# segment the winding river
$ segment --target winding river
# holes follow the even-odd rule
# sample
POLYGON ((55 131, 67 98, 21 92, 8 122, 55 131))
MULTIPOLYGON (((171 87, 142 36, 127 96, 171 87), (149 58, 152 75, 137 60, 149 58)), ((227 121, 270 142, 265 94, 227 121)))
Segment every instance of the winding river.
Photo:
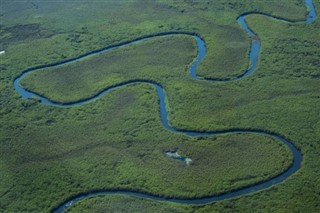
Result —
MULTIPOLYGON (((196 40, 198 51, 197 56, 190 68, 190 75, 194 80, 227 82, 234 80, 239 80, 249 75, 254 72, 257 66, 261 43, 254 31, 249 28, 245 20, 246 16, 260 13, 246 13, 241 15, 237 19, 238 22, 246 32, 251 39, 251 45, 249 57, 250 61, 250 67, 244 73, 233 79, 214 79, 198 77, 196 71, 200 63, 206 55, 206 48, 204 40, 197 34, 186 32, 172 32, 150 35, 104 48, 99 50, 84 54, 69 60, 57 63, 35 67, 24 71, 14 81, 14 86, 17 92, 24 98, 28 98, 35 97, 40 100, 42 104, 58 107, 71 107, 85 104, 95 100, 107 93, 122 86, 139 83, 149 84, 155 87, 159 100, 159 108, 162 125, 166 129, 173 132, 187 135, 191 137, 204 136, 209 136, 225 134, 234 134, 249 133, 268 136, 274 138, 288 147, 293 155, 293 162, 287 170, 276 176, 267 180, 239 189, 222 194, 198 198, 183 199, 175 198, 166 198, 144 192, 121 190, 111 190, 91 191, 75 196, 60 204, 61 205, 52 211, 55 213, 60 213, 73 204, 82 200, 100 195, 105 195, 120 194, 133 196, 141 198, 146 198, 158 201, 163 201, 187 204, 198 204, 202 205, 235 197, 262 190, 282 182, 297 171, 301 167, 302 156, 301 152, 287 139, 276 133, 265 130, 257 129, 232 129, 220 131, 209 131, 205 132, 193 131, 188 131, 175 128, 171 126, 168 120, 168 115, 166 109, 166 103, 165 92, 162 87, 158 83, 145 80, 134 80, 118 84, 107 88, 95 95, 86 99, 80 101, 67 103, 60 103, 52 101, 43 96, 27 90, 21 87, 20 80, 25 76, 40 69, 51 67, 63 66, 70 63, 74 63, 83 58, 107 52, 122 47, 134 44, 151 38, 172 35, 190 35, 196 40)), ((317 15, 312 0, 304 0, 309 12, 305 23, 312 23, 317 15)), ((266 14, 259 14, 271 18, 293 23, 293 21, 287 20, 281 18, 269 16, 266 14)), ((300 23, 298 21, 294 23, 300 23)))

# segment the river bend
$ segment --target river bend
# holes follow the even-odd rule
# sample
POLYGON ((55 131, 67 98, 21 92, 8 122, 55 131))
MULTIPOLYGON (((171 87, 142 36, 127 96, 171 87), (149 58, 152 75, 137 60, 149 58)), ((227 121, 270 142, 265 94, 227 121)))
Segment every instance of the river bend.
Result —
MULTIPOLYGON (((269 136, 277 140, 287 146, 293 155, 293 162, 287 170, 276 176, 258 183, 246 187, 222 194, 198 198, 183 199, 175 198, 167 198, 151 194, 145 192, 122 190, 112 190, 90 191, 75 196, 63 202, 52 212, 56 213, 60 213, 76 202, 92 197, 100 195, 111 195, 118 194, 127 195, 159 201, 174 202, 184 204, 195 204, 202 205, 251 193, 256 192, 282 182, 297 171, 301 167, 302 156, 301 152, 287 139, 276 133, 260 129, 232 129, 220 131, 208 131, 204 132, 183 130, 172 127, 169 122, 166 107, 166 101, 165 92, 161 85, 155 82, 143 80, 134 80, 122 83, 106 88, 95 95, 86 99, 80 101, 67 103, 60 103, 52 101, 45 97, 23 88, 20 84, 20 80, 27 75, 40 69, 51 67, 63 66, 67 64, 76 62, 80 59, 114 50, 114 49, 130 45, 155 37, 160 37, 172 35, 190 35, 196 40, 198 51, 197 56, 190 68, 190 76, 195 80, 218 82, 228 82, 234 80, 240 80, 254 72, 257 66, 261 43, 254 31, 251 30, 247 24, 245 18, 252 14, 258 14, 282 21, 293 23, 303 23, 299 21, 292 21, 259 13, 253 13, 249 12, 241 15, 236 19, 251 39, 250 54, 249 52, 250 67, 236 78, 224 79, 212 79, 197 76, 196 72, 200 63, 206 55, 206 50, 205 41, 199 35, 188 32, 172 32, 156 34, 143 37, 133 40, 114 45, 95 51, 84 54, 72 59, 52 64, 34 67, 26 70, 14 80, 14 86, 17 92, 24 98, 36 97, 43 104, 58 107, 70 107, 82 105, 95 100, 107 93, 113 90, 126 85, 141 83, 148 84, 155 87, 159 100, 159 108, 161 121, 164 128, 175 133, 184 134, 191 137, 204 136, 209 136, 225 134, 232 134, 249 133, 269 136)), ((304 22, 308 24, 313 22, 317 16, 312 0, 304 0, 308 10, 308 15, 304 22)))

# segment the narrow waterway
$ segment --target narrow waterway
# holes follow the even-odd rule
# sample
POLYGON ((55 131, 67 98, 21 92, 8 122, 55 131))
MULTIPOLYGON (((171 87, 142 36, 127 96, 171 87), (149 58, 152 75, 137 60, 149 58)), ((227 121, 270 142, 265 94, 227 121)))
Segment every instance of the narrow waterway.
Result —
MULTIPOLYGON (((249 53, 250 67, 237 77, 232 79, 214 79, 198 77, 196 72, 200 63, 206 55, 206 46, 204 40, 197 34, 186 32, 171 32, 152 35, 143 37, 130 41, 107 47, 103 49, 84 54, 76 58, 61 62, 32 68, 24 71, 14 81, 14 86, 17 92, 24 98, 29 98, 34 97, 40 100, 42 104, 58 107, 70 107, 82 105, 95 100, 107 93, 113 90, 126 85, 141 83, 152 85, 156 89, 159 100, 159 109, 161 121, 164 128, 175 133, 187 135, 191 137, 219 135, 224 134, 235 134, 248 133, 268 136, 273 138, 286 145, 291 151, 293 158, 293 163, 287 170, 277 176, 261 182, 236 190, 219 195, 210 196, 199 198, 182 199, 172 198, 167 198, 142 192, 121 190, 114 191, 110 190, 92 191, 77 195, 62 203, 58 208, 53 211, 55 213, 60 213, 74 203, 90 197, 101 195, 123 194, 142 198, 146 198, 158 201, 164 201, 188 204, 206 204, 243 195, 261 190, 282 182, 297 171, 301 167, 302 156, 299 150, 288 140, 279 134, 265 130, 259 129, 232 129, 220 131, 209 131, 205 132, 181 130, 171 126, 168 120, 168 115, 166 109, 166 99, 165 92, 161 85, 155 82, 144 80, 134 80, 122 83, 106 88, 97 94, 81 101, 66 103, 60 103, 52 101, 45 97, 23 88, 20 84, 20 80, 29 74, 43 68, 52 67, 64 66, 71 63, 76 63, 77 61, 86 57, 104 53, 112 50, 144 41, 151 38, 178 35, 190 35, 196 40, 198 51, 197 56, 190 68, 190 75, 193 79, 198 80, 216 82, 227 82, 235 80, 239 80, 253 73, 256 69, 258 61, 261 43, 254 31, 251 30, 247 24, 245 18, 254 13, 249 13, 239 16, 237 20, 241 26, 246 32, 251 39, 250 54, 249 53)), ((305 0, 309 13, 305 22, 309 23, 313 22, 317 15, 313 4, 312 0, 305 0)), ((276 17, 268 16, 276 19, 276 17)))

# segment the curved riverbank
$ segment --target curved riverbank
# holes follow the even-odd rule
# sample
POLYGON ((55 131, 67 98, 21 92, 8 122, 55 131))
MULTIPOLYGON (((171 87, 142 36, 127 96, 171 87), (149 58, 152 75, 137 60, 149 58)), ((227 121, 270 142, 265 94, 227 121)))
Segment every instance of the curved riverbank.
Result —
MULTIPOLYGON (((165 201, 188 204, 205 204, 247 194, 271 187, 272 185, 280 183, 297 171, 301 167, 302 156, 300 152, 289 140, 278 134, 264 130, 254 129, 231 129, 220 131, 212 131, 204 132, 183 130, 172 127, 168 120, 168 115, 166 110, 165 93, 161 85, 155 82, 139 79, 121 83, 104 89, 97 94, 88 98, 79 101, 66 103, 60 103, 50 100, 45 97, 25 89, 20 86, 20 80, 25 76, 37 70, 50 67, 63 66, 70 63, 74 63, 85 57, 110 51, 116 48, 134 44, 155 37, 174 35, 188 35, 193 36, 197 43, 198 50, 198 54, 195 60, 190 67, 190 74, 193 79, 200 80, 226 82, 233 80, 239 80, 249 75, 254 72, 257 66, 261 43, 254 32, 250 29, 245 20, 245 17, 251 14, 259 14, 257 13, 248 13, 240 15, 237 20, 241 25, 251 39, 250 57, 251 65, 244 73, 233 79, 221 79, 199 78, 196 73, 196 71, 200 63, 206 55, 205 41, 197 34, 186 32, 172 32, 156 34, 143 37, 130 41, 107 47, 99 50, 84 54, 76 58, 53 64, 35 67, 24 71, 22 75, 15 79, 14 86, 21 96, 24 98, 37 97, 43 104, 58 107, 71 107, 88 103, 115 89, 129 84, 144 83, 155 87, 159 100, 159 108, 161 120, 163 127, 172 132, 185 134, 192 137, 203 136, 208 136, 226 134, 232 134, 249 133, 262 135, 266 135, 275 139, 286 145, 290 150, 293 156, 293 163, 287 170, 272 178, 249 186, 219 195, 197 198, 186 199, 166 198, 144 192, 119 190, 115 191, 97 191, 87 192, 76 196, 63 203, 56 209, 52 212, 61 212, 72 204, 87 198, 99 195, 124 194, 143 198, 147 198, 159 201, 165 201)), ((306 22, 309 23, 313 21, 315 16, 310 14, 306 22)), ((288 21, 284 19, 277 20, 288 21)), ((311 9, 310 11, 316 11, 311 9)), ((295 23, 291 21, 289 23, 295 23)), ((277 19, 277 17, 272 18, 277 19)))
POLYGON ((73 204, 82 200, 93 197, 103 195, 113 195, 118 194, 132 196, 141 198, 150 199, 157 201, 161 201, 177 203, 182 204, 203 205, 218 201, 224 200, 258 191, 268 188, 274 185, 282 182, 297 171, 301 165, 302 157, 301 153, 290 141, 286 139, 281 136, 274 133, 269 133, 262 130, 243 130, 239 129, 237 130, 226 130, 218 132, 206 132, 202 133, 191 131, 184 131, 184 134, 191 136, 206 136, 226 134, 231 134, 250 133, 255 134, 266 135, 272 137, 286 145, 292 153, 294 159, 292 165, 286 170, 280 174, 272 178, 255 184, 231 191, 217 195, 209 196, 198 198, 192 198, 188 199, 184 198, 173 198, 163 197, 145 192, 140 191, 120 190, 103 190, 91 191, 77 195, 69 199, 63 203, 57 208, 52 211, 54 213, 61 213, 68 208, 73 204))

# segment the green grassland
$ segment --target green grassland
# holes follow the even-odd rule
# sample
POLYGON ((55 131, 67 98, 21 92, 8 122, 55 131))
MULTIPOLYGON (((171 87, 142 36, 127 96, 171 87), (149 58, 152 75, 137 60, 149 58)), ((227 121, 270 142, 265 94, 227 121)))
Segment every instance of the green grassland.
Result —
POLYGON ((80 212, 89 213, 94 209, 95 212, 127 212, 129 211, 133 213, 147 213, 151 212, 168 213, 166 212, 181 213, 194 212, 196 208, 185 205, 171 203, 159 202, 138 198, 128 197, 130 196, 116 195, 112 195, 108 196, 103 196, 95 198, 90 198, 80 203, 75 204, 66 211, 70 213, 73 212, 80 212))
POLYGON ((117 49, 110 52, 86 58, 74 63, 56 68, 49 68, 37 71, 32 73, 22 80, 21 85, 29 90, 45 96, 52 100, 63 103, 68 102, 73 102, 93 96, 107 87, 131 80, 136 79, 155 81, 163 84, 169 80, 184 81, 189 78, 188 73, 188 64, 191 63, 196 56, 196 45, 194 39, 190 36, 171 36, 169 37, 156 38, 126 47, 117 49))
MULTIPOLYGON (((13 80, 24 70, 34 66, 57 62, 113 44, 156 33, 174 31, 195 32, 205 39, 207 47, 207 56, 198 69, 198 75, 214 78, 228 78, 242 73, 248 65, 249 38, 236 22, 236 17, 246 11, 256 11, 295 20, 302 20, 307 15, 303 0, 263 1, 169 1, 94 1, 86 2, 68 1, 64 2, 44 1, 4 1, 2 3, 0 38, 0 47, 6 51, 0 58, 0 212, 48 212, 65 200, 79 193, 97 189, 131 189, 164 196, 197 197, 231 190, 269 178, 286 169, 293 159, 287 148, 270 138, 251 134, 230 135, 192 138, 164 130, 160 121, 157 96, 153 86, 139 84, 122 87, 86 105, 69 108, 59 108, 44 106, 36 100, 23 100, 13 89, 13 80), (184 155, 191 158, 194 162, 189 166, 165 156, 165 149, 177 149, 184 155)), ((62 102, 83 99, 110 85, 132 79, 146 79, 156 81, 163 86, 167 94, 170 124, 179 129, 208 130, 220 130, 234 128, 263 129, 279 133, 290 139, 303 153, 302 167, 299 171, 283 183, 250 195, 202 206, 192 206, 158 202, 119 195, 92 198, 76 204, 70 212, 82 212, 137 211, 144 207, 145 212, 248 212, 253 210, 287 212, 298 211, 317 212, 320 208, 320 178, 319 160, 320 120, 319 110, 320 100, 319 89, 320 23, 318 18, 313 24, 289 24, 256 15, 247 18, 249 26, 259 35, 262 45, 258 69, 250 76, 240 81, 224 83, 214 83, 192 80, 188 74, 188 68, 196 53, 195 41, 187 36, 175 36, 153 39, 97 56, 57 69, 50 68, 33 73, 22 81, 23 85, 54 100, 62 102)), ((316 8, 320 11, 320 3, 315 1, 316 8)))

